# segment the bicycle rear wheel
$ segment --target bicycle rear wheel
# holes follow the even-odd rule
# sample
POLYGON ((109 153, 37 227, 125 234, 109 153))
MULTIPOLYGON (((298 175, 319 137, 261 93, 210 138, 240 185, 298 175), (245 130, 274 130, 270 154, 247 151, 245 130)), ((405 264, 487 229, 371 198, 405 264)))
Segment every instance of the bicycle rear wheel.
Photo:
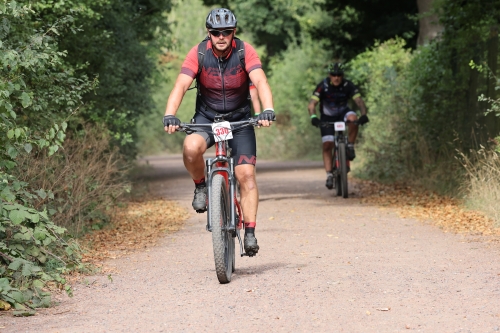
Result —
POLYGON ((212 237, 216 274, 218 279, 221 284, 230 283, 233 270, 233 265, 235 253, 235 241, 231 233, 227 230, 230 223, 229 208, 229 201, 225 179, 222 175, 218 174, 213 177, 211 189, 210 212, 210 219, 212 230, 212 237))
POLYGON ((348 189, 347 168, 346 146, 344 142, 340 142, 342 143, 339 143, 339 159, 340 167, 339 174, 340 178, 342 198, 348 198, 348 189))

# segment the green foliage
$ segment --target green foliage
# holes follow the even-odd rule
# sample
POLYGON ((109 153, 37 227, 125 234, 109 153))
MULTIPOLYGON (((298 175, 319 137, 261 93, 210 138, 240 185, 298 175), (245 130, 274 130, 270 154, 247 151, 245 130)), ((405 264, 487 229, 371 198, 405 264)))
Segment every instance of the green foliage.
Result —
POLYGON ((405 40, 397 39, 381 43, 377 43, 374 47, 359 55, 349 63, 349 73, 354 82, 358 84, 363 93, 363 98, 369 111, 370 122, 363 131, 363 137, 360 152, 364 157, 363 165, 359 174, 365 177, 380 180, 398 180, 405 179, 408 175, 404 171, 414 168, 414 161, 406 159, 418 150, 418 129, 412 126, 413 121, 409 120, 411 92, 407 83, 407 68, 412 58, 411 54, 405 47, 405 40))
POLYGON ((364 176, 381 180, 407 180, 414 181, 441 192, 456 193, 456 188, 464 171, 455 158, 456 151, 476 150, 480 144, 487 145, 491 138, 497 136, 500 129, 498 119, 492 111, 488 116, 488 101, 493 103, 489 109, 494 111, 496 98, 494 73, 498 62, 498 32, 495 28, 499 12, 499 5, 489 1, 470 1, 465 4, 444 0, 438 3, 437 11, 444 29, 440 38, 410 54, 403 51, 404 45, 398 42, 383 43, 358 56, 351 62, 352 72, 364 89, 372 120, 365 131, 363 148, 367 157, 364 169, 364 176), (485 15, 483 8, 489 8, 489 12, 485 15), (477 96, 482 93, 478 103, 477 96))
POLYGON ((257 131, 258 147, 266 147, 258 152, 260 158, 300 158, 318 156, 321 142, 319 130, 310 125, 310 119, 307 109, 307 104, 316 86, 327 74, 325 68, 330 55, 323 45, 314 42, 306 36, 303 35, 301 45, 290 46, 280 57, 275 57, 269 66, 271 74, 269 80, 272 89, 275 108, 277 115, 277 125, 267 129, 257 131))
POLYGON ((120 145, 123 153, 132 158, 136 154, 135 142, 137 138, 136 125, 141 115, 150 113, 154 108, 151 86, 154 81, 155 62, 160 46, 168 43, 166 36, 168 29, 168 23, 164 18, 163 13, 170 10, 171 0, 77 0, 61 2, 55 7, 52 0, 44 0, 35 2, 35 8, 39 9, 38 17, 46 22, 52 22, 62 15, 73 15, 72 27, 60 33, 59 48, 68 54, 66 61, 80 74, 98 79, 100 84, 82 98, 87 105, 79 114, 86 120, 96 124, 105 124, 112 136, 115 145, 120 145))
POLYGON ((311 1, 306 1, 294 0, 285 2, 281 1, 236 0, 229 2, 229 6, 234 11, 239 23, 238 26, 246 32, 252 34, 257 45, 265 45, 267 54, 271 56, 275 55, 298 42, 298 38, 301 34, 301 22, 307 14, 314 11, 322 1, 317 0, 311 1))
POLYGON ((0 125, 0 259, 1 281, 0 298, 14 305, 17 309, 32 308, 48 305, 49 295, 40 290, 49 280, 65 285, 65 281, 60 277, 60 273, 78 264, 78 249, 75 244, 62 239, 64 230, 50 221, 46 210, 35 209, 33 203, 37 198, 46 197, 52 198, 52 194, 41 189, 35 192, 28 184, 17 179, 12 173, 20 156, 47 149, 49 155, 57 153, 64 139, 67 126, 66 119, 81 105, 82 95, 91 89, 92 83, 84 76, 75 76, 74 70, 63 61, 67 53, 59 51, 56 36, 74 20, 71 16, 62 16, 51 24, 47 25, 32 19, 35 14, 30 7, 11 1, 0 2, 0 17, 2 21, 0 28, 0 72, 0 117, 2 121, 0 125), (47 264, 54 261, 59 263, 57 269, 48 269, 47 264))
POLYGON ((397 36, 406 40, 408 47, 415 47, 418 27, 415 17, 418 12, 417 1, 356 0, 325 0, 319 8, 318 12, 311 18, 307 28, 315 40, 327 41, 329 48, 333 50, 334 58, 349 60, 373 45, 375 41, 385 41, 397 36))
MULTIPOLYGON (((153 111, 140 117, 137 123, 138 139, 138 150, 143 155, 166 151, 172 153, 177 153, 181 151, 184 138, 183 134, 166 135, 161 122, 165 109, 169 94, 173 87, 176 79, 180 72, 182 63, 190 49, 204 39, 206 35, 205 21, 209 8, 203 6, 201 0, 177 1, 172 11, 166 18, 168 25, 173 27, 171 37, 172 43, 164 47, 157 66, 157 69, 161 75, 156 84, 156 88, 152 96, 155 107, 153 111), (186 17, 186 13, 190 13, 188 21, 186 17)), ((177 114, 180 120, 188 123, 195 111, 196 90, 192 89, 186 93, 177 114)))
POLYGON ((0 267, 2 277, 0 281, 0 299, 12 303, 19 311, 27 308, 46 307, 50 305, 50 294, 41 290, 51 281, 65 286, 66 290, 70 293, 70 288, 60 274, 81 266, 79 259, 80 250, 75 242, 62 239, 65 229, 57 226, 50 221, 46 210, 40 211, 29 207, 27 200, 32 200, 39 196, 52 195, 41 192, 37 194, 31 193, 26 189, 26 183, 20 182, 13 177, 0 172, 0 267))
MULTIPOLYGON (((350 59, 373 44, 375 40, 385 40, 398 36, 406 39, 412 47, 415 43, 418 27, 414 18, 418 12, 416 1, 348 0, 283 1, 273 0, 262 1, 230 0, 219 2, 212 0, 203 0, 205 5, 214 7, 221 5, 233 10, 238 20, 239 28, 252 35, 257 44, 266 46, 266 53, 273 57, 296 43, 301 43, 300 36, 305 33, 310 34, 314 40, 320 43, 326 43, 326 47, 333 52, 334 57, 340 59, 350 59)), ((269 63, 266 58, 265 64, 269 63)))

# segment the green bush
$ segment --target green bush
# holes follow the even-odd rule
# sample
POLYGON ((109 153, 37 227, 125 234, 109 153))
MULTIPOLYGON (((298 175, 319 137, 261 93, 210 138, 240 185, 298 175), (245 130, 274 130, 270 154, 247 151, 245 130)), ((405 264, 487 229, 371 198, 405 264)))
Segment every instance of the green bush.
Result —
POLYGON ((410 93, 407 81, 407 68, 412 58, 410 51, 404 48, 405 44, 404 40, 396 39, 379 44, 359 55, 349 63, 349 73, 354 82, 359 84, 365 102, 369 111, 370 122, 363 129, 363 136, 359 151, 365 157, 363 165, 358 169, 361 176, 384 181, 405 179, 408 175, 408 170, 414 168, 410 157, 415 154, 419 137, 417 128, 413 127, 408 117, 410 110, 410 93))
POLYGON ((319 158, 321 151, 321 141, 319 130, 311 126, 307 105, 316 86, 327 74, 325 68, 329 61, 330 54, 322 44, 312 41, 308 36, 303 36, 300 45, 292 45, 278 57, 274 57, 269 66, 268 76, 273 95, 275 109, 277 116, 277 124, 269 129, 262 129, 257 131, 257 137, 259 150, 258 154, 259 158, 319 158))
POLYGON ((71 15, 72 19, 67 29, 59 32, 58 48, 67 52, 66 62, 79 74, 99 80, 99 85, 82 96, 87 106, 81 109, 79 114, 85 121, 100 125, 104 124, 111 134, 112 144, 120 146, 121 152, 131 158, 135 158, 137 133, 136 126, 138 119, 154 110, 154 105, 151 97, 156 77, 155 72, 156 57, 160 50, 160 46, 168 45, 169 41, 167 35, 169 22, 164 19, 164 12, 169 11, 171 6, 171 0, 72 0, 59 2, 55 6, 52 0, 34 1, 33 6, 38 13, 33 17, 34 23, 41 22, 52 24, 62 16, 71 15))
POLYGON ((79 266, 79 249, 75 243, 64 239, 64 229, 55 225, 50 219, 46 209, 37 209, 34 204, 38 199, 53 198, 53 193, 32 187, 15 177, 13 172, 20 156, 44 150, 51 156, 59 150, 64 139, 67 126, 66 120, 81 105, 82 95, 91 90, 93 84, 84 76, 75 76, 73 68, 64 62, 65 53, 57 48, 57 34, 72 22, 72 16, 63 16, 48 26, 30 19, 36 14, 28 7, 12 1, 1 1, 0 6, 0 42, 0 132, 0 275, 0 298, 21 310, 49 305, 50 296, 41 290, 47 282, 55 281, 64 285, 66 281, 60 277, 60 273, 79 266))

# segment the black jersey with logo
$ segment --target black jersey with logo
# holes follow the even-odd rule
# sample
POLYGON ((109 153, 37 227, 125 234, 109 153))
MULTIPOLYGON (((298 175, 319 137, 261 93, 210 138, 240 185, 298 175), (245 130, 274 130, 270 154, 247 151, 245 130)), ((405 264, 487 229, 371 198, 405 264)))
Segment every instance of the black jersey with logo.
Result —
POLYGON ((358 88, 349 80, 343 79, 339 86, 332 85, 329 77, 327 77, 318 84, 311 98, 320 101, 320 112, 325 115, 330 116, 338 116, 344 113, 348 108, 348 100, 360 96, 358 88))

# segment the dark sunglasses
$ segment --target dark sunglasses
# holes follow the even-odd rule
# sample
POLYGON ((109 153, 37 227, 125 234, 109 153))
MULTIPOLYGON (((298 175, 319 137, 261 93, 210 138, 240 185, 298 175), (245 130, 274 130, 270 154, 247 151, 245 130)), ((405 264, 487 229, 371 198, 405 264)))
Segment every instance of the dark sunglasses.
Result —
POLYGON ((209 30, 210 34, 214 36, 215 37, 219 37, 221 33, 224 36, 222 37, 226 37, 230 35, 234 32, 234 29, 230 29, 226 30, 209 30))
POLYGON ((341 77, 344 75, 342 74, 334 74, 330 73, 331 76, 334 77, 341 77))

